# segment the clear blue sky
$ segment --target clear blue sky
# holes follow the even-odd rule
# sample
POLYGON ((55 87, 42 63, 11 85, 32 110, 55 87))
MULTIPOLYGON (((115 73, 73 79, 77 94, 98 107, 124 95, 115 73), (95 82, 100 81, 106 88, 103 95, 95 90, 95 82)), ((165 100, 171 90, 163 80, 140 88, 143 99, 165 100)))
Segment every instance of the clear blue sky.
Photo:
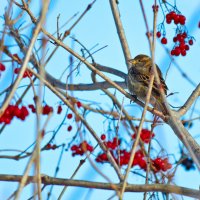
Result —
MULTIPOLYGON (((71 35, 75 37, 89 49, 93 48, 96 44, 95 50, 106 45, 108 46, 94 55, 95 61, 103 65, 110 66, 124 72, 127 72, 123 55, 108 0, 97 0, 90 11, 86 14, 79 24, 72 30, 71 35)), ((199 49, 200 45, 199 36, 200 31, 197 27, 200 20, 200 4, 198 0, 191 1, 177 1, 177 8, 187 17, 186 24, 188 29, 196 41, 186 57, 177 57, 176 61, 190 78, 197 84, 199 83, 200 66, 199 65, 199 49)), ((131 53, 133 57, 141 53, 150 55, 149 50, 144 23, 139 5, 139 1, 120 1, 119 6, 121 16, 131 53)), ((11 125, 6 127, 5 131, 0 135, 0 150, 5 149, 16 149, 24 150, 34 141, 36 120, 34 115, 30 114, 25 123, 18 120, 13 120, 11 125)), ((91 1, 85 0, 86 1, 77 0, 71 1, 61 0, 58 2, 51 2, 45 28, 52 33, 56 31, 56 18, 60 13, 60 25, 64 24, 68 19, 78 12, 79 17, 91 1)), ((172 64, 168 73, 166 81, 170 92, 176 92, 178 93, 169 98, 170 105, 179 106, 183 104, 194 88, 184 77, 182 77, 176 67, 172 64)), ((177 159, 180 157, 174 153, 179 153, 179 148, 176 136, 166 124, 155 128, 156 138, 167 150, 169 154, 174 154, 177 159)), ((114 193, 97 190, 92 190, 70 187, 62 199, 72 199, 76 200, 101 198, 102 199, 107 199, 114 193)), ((46 70, 58 78, 64 70, 69 65, 69 54, 60 48, 48 65, 46 70)), ((191 171, 186 173, 180 166, 174 180, 177 185, 198 189, 200 177, 198 171, 191 171)), ((54 151, 47 151, 42 153, 41 166, 42 168, 41 173, 53 176, 60 155, 61 149, 54 151)), ((59 169, 58 177, 69 178, 72 174, 79 163, 81 157, 72 158, 70 151, 64 153, 59 169)), ((29 159, 18 161, 6 159, 0 159, 1 173, 10 174, 22 174, 29 159)), ((95 92, 73 92, 76 97, 98 103, 108 110, 112 104, 104 95, 100 90, 95 92)), ((75 177, 75 179, 98 181, 105 181, 91 166, 87 161, 75 177)), ((170 64, 170 60, 161 44, 157 40, 156 49, 156 61, 165 75, 170 64)), ((89 115, 87 119, 91 122, 94 129, 100 134, 108 130, 107 126, 108 124, 103 117, 89 115)), ((65 122, 68 124, 61 128, 55 140, 55 144, 68 143, 75 132, 66 132, 67 125, 71 124, 75 127, 73 120, 65 122)), ((17 184, 0 182, 0 199, 6 199, 16 188, 17 184)), ((90 80, 90 73, 84 65, 80 65, 82 69, 79 75, 73 77, 75 82, 86 83, 90 80)), ((58 117, 55 113, 51 119, 47 129, 49 131, 55 130, 61 122, 64 116, 64 111, 63 115, 58 117)), ((96 164, 102 172, 109 175, 114 183, 118 179, 108 164, 100 165, 96 164)), ((0 80, 0 91, 9 83, 11 75, 10 71, 11 66, 7 65, 8 72, 3 74, 0 80)), ((45 92, 45 101, 55 109, 59 100, 51 95, 53 94, 47 90, 45 92)), ((153 1, 145 1, 145 7, 150 28, 152 31, 152 7, 153 1)), ((129 105, 130 100, 126 98, 124 104, 129 111, 134 113, 133 116, 138 116, 141 114, 140 109, 135 109, 129 105)), ((24 189, 21 199, 25 199, 29 198, 33 190, 32 184, 24 189)), ((130 183, 144 183, 144 179, 131 174, 129 179, 130 183)), ((200 127, 197 120, 193 127, 190 131, 193 136, 198 136, 200 127)), ((124 199, 141 199, 143 195, 138 193, 133 196, 133 194, 126 194, 124 199)), ((37 17, 38 11, 39 0, 35 0, 32 4, 32 9, 37 17)), ((56 199, 62 187, 55 187, 51 199, 56 199)), ((175 27, 171 25, 167 27, 167 34, 171 39, 175 27)), ((26 105, 32 102, 32 91, 26 97, 23 103, 26 105)), ((186 118, 193 118, 199 116, 199 108, 196 112, 187 114, 186 118)), ((1 1, 0 13, 3 14, 7 1, 1 1)), ((71 38, 68 38, 64 41, 70 46, 73 44, 71 38)), ((48 141, 52 133, 49 133, 44 139, 43 144, 48 141)), ((76 43, 74 49, 80 54, 80 46, 76 43)), ((163 17, 160 11, 159 14, 158 23, 163 21, 163 17)), ((94 142, 92 138, 86 130, 86 138, 94 142)), ((69 22, 69 24, 62 31, 71 26, 76 18, 69 22)), ((53 44, 48 44, 49 52, 54 48, 53 44)), ((23 87, 16 92, 20 95, 23 90, 23 87)), ((171 49, 174 45, 170 43, 166 46, 171 49)), ((123 96, 118 94, 119 100, 121 103, 123 96)), ((19 53, 18 49, 14 47, 13 52, 19 53)), ((44 191, 44 200, 49 189, 44 191)), ((0 26, 1 28, 4 20, 0 19, 0 26)), ((145 127, 150 127, 150 124, 145 124, 145 127)), ((62 80, 66 81, 66 74, 62 80)), ((22 85, 28 84, 25 80, 22 85)), ((14 15, 18 10, 13 10, 14 15)), ((171 156, 171 161, 174 161, 173 156, 171 156)), ((27 18, 25 24, 30 20, 27 18)), ((117 80, 115 76, 112 80, 117 80)), ((199 101, 196 106, 200 106, 199 101)), ((0 153, 8 155, 5 152, 0 153)), ((121 128, 121 132, 125 131, 121 128)), ((13 151, 9 153, 13 155, 13 151)))

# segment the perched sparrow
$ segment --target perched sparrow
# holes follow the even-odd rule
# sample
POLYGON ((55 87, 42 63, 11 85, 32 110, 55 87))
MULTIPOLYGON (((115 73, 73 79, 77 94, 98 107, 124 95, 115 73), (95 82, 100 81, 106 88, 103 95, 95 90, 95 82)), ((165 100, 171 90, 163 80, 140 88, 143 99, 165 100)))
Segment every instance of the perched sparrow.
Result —
MULTIPOLYGON (((140 100, 145 101, 149 85, 150 77, 150 73, 152 64, 152 60, 149 56, 143 55, 141 54, 130 60, 131 66, 128 72, 127 83, 128 88, 131 94, 137 96, 140 100)), ((163 112, 165 114, 167 113, 166 109, 162 101, 159 88, 155 79, 154 80, 150 101, 150 104, 156 109, 163 112)), ((163 88, 166 95, 168 89, 162 76, 162 74, 160 70, 156 64, 157 71, 160 79, 161 85, 163 88)))

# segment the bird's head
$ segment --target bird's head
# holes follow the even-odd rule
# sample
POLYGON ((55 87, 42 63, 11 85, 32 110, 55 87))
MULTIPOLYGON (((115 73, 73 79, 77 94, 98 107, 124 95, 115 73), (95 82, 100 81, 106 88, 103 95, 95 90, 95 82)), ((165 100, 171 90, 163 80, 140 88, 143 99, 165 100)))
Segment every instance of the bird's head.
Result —
POLYGON ((140 54, 141 55, 137 55, 134 59, 130 59, 129 62, 131 65, 138 66, 144 66, 147 62, 151 61, 151 58, 150 57, 146 55, 140 54))
POLYGON ((142 73, 146 73, 147 69, 149 71, 151 66, 151 62, 152 62, 150 57, 146 55, 140 54, 141 55, 137 55, 134 59, 130 59, 129 62, 131 65, 131 69, 132 67, 136 70, 140 71, 142 73))

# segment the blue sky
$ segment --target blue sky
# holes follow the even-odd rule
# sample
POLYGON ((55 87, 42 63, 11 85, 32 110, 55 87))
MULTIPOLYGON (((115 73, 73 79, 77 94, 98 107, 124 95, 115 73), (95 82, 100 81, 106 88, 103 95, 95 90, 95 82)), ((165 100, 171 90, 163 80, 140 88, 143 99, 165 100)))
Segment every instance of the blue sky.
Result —
MULTIPOLYGON (((121 47, 108 1, 104 0, 97 0, 90 11, 86 14, 79 24, 72 30, 71 35, 80 41, 89 49, 95 46, 94 51, 106 45, 108 46, 94 55, 95 61, 100 64, 112 67, 127 73, 127 71, 121 47)), ((197 84, 199 83, 200 66, 199 65, 199 44, 200 46, 198 23, 200 20, 200 4, 198 0, 193 0, 192 2, 184 1, 177 1, 177 8, 187 17, 186 24, 190 34, 195 37, 195 42, 191 49, 186 57, 179 57, 175 58, 176 62, 180 65, 182 70, 197 84)), ((141 53, 150 55, 148 43, 145 33, 146 32, 142 15, 139 5, 139 1, 120 1, 119 6, 121 16, 131 53, 133 57, 141 53)), ((0 149, 25 149, 34 141, 36 129, 35 128, 36 121, 35 117, 32 113, 24 123, 18 120, 13 120, 11 125, 6 127, 5 131, 1 134, 0 143, 0 149)), ((60 25, 64 24, 66 21, 76 13, 80 15, 91 1, 85 0, 86 1, 76 0, 73 1, 65 0, 52 1, 49 9, 49 13, 46 22, 46 29, 52 33, 56 31, 56 18, 60 13, 60 25)), ((195 87, 188 82, 180 73, 172 63, 166 81, 170 92, 178 92, 168 99, 171 105, 178 106, 182 105, 195 87)), ((163 125, 155 128, 156 135, 156 139, 167 149, 169 154, 175 154, 176 160, 180 157, 173 152, 179 153, 179 148, 176 137, 168 125, 163 125)), ((107 199, 114 193, 97 190, 91 190, 79 188, 69 188, 62 199, 95 199, 100 196, 103 199, 107 199)), ((59 78, 61 74, 69 64, 69 54, 60 47, 57 52, 46 68, 48 72, 59 78)), ((196 171, 185 172, 180 166, 174 180, 177 185, 198 189, 199 185, 199 173, 196 171)), ((46 151, 42 153, 41 164, 41 173, 53 176, 57 164, 61 149, 54 151, 46 151)), ((79 163, 80 157, 71 158, 71 152, 69 151, 64 153, 59 169, 58 177, 64 177, 69 178, 79 163)), ((108 109, 112 106, 111 101, 107 99, 102 91, 84 92, 73 92, 77 98, 94 102, 108 109)), ((0 159, 1 173, 10 174, 22 174, 29 159, 16 161, 5 159, 0 159)), ((87 161, 74 178, 79 179, 97 181, 105 181, 91 166, 87 161)), ((156 61, 165 75, 170 64, 170 60, 165 50, 157 39, 156 50, 156 61)), ((103 117, 90 114, 86 119, 92 123, 94 130, 100 134, 108 130, 108 122, 103 117)), ((75 123, 73 121, 66 121, 66 125, 61 128, 55 140, 56 144, 68 143, 75 133, 74 129, 70 134, 66 130, 67 125, 72 124, 75 128, 75 123)), ((0 199, 6 199, 16 188, 17 184, 0 182, 0 199)), ((77 83, 87 83, 90 78, 90 71, 82 64, 80 74, 74 75, 73 80, 77 83)), ((49 131, 55 130, 61 122, 64 117, 64 113, 59 117, 55 114, 51 119, 47 129, 49 131)), ((11 66, 7 65, 8 71, 1 76, 0 83, 0 91, 9 83, 11 75, 11 66)), ((56 109, 59 101, 57 97, 52 97, 52 93, 47 89, 45 92, 45 101, 56 109)), ((152 30, 152 7, 153 1, 148 1, 144 4, 150 29, 152 30)), ((108 164, 103 165, 97 164, 103 173, 109 174, 113 181, 117 181, 117 178, 113 171, 108 164)), ((125 99, 124 106, 135 116, 140 116, 141 110, 130 104, 130 99, 125 99)), ((33 190, 33 186, 30 185, 25 188, 21 198, 25 199, 29 198, 33 190)), ((144 179, 138 176, 131 174, 128 180, 133 183, 144 183, 144 179)), ((192 129, 190 129, 191 134, 196 137, 199 135, 199 121, 196 121, 192 129)), ((191 118, 199 116, 199 102, 197 102, 195 113, 188 112, 184 118, 191 118)), ((38 7, 41 1, 37 0, 30 5, 36 17, 38 14, 38 7)), ((126 194, 124 199, 141 199, 143 194, 126 194)), ((176 26, 171 25, 167 27, 167 36, 172 37, 176 26)), ((31 90, 24 100, 25 105, 33 103, 31 90)), ((61 190, 61 187, 55 187, 51 199, 56 199, 61 190)), ((0 8, 0 13, 3 13, 7 2, 4 0, 0 8)), ((64 42, 70 46, 72 45, 72 40, 69 36, 64 42)), ((76 42, 73 48, 80 54, 80 47, 76 42)), ((85 138, 94 142, 92 138, 86 130, 85 138)), ((54 48, 54 44, 49 44, 47 55, 54 48)), ((52 133, 50 132, 44 139, 43 144, 48 141, 52 133)), ((65 30, 71 26, 76 18, 75 18, 62 30, 65 30)), ((159 11, 158 22, 162 22, 163 16, 159 11)), ((123 96, 117 92, 119 101, 122 102, 123 96)), ((170 41, 166 48, 172 49, 173 45, 170 41)), ((23 90, 23 87, 16 92, 20 95, 23 90)), ((48 188, 43 194, 45 199, 48 191, 48 188)), ((121 80, 113 76, 109 76, 114 80, 121 80)), ((23 32, 29 34, 31 28, 23 32)), ((20 50, 14 47, 12 50, 18 52, 20 50)), ((24 22, 25 25, 29 20, 28 16, 24 22)), ((22 85, 28 84, 28 81, 23 81, 22 85)), ((143 126, 150 128, 150 123, 143 126)), ((2 18, 0 22, 0 28, 3 24, 2 18)), ((148 114, 148 118, 152 118, 152 114, 148 114)), ((173 155, 170 160, 174 162, 173 155)), ((13 13, 18 12, 14 8, 13 13)), ((66 73, 63 80, 66 81, 66 73)), ((8 37, 6 43, 10 42, 8 37)), ((68 108, 64 108, 65 113, 68 108)), ((121 132, 125 131, 122 127, 121 132)), ((44 124, 45 118, 42 121, 44 124)))

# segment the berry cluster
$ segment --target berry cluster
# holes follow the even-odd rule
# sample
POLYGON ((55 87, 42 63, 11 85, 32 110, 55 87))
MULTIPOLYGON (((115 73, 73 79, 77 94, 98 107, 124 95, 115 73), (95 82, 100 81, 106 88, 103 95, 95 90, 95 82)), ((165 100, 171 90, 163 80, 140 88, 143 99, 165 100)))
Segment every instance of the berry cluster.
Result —
POLYGON ((178 14, 174 11, 169 12, 166 16, 166 23, 169 24, 173 21, 174 21, 174 24, 179 25, 177 24, 184 25, 185 25, 186 17, 184 15, 178 14))
MULTIPOLYGON (((111 154, 117 163, 118 163, 118 161, 120 166, 127 165, 129 162, 131 153, 124 149, 122 150, 120 150, 120 156, 119 160, 117 155, 115 155, 114 151, 110 151, 111 154)), ((135 154, 134 160, 132 164, 132 168, 133 167, 137 165, 142 169, 146 170, 147 165, 144 154, 141 150, 138 150, 135 154)), ((106 153, 102 153, 98 155, 95 160, 97 161, 95 162, 103 163, 108 162, 108 159, 106 153)))
POLYGON ((163 172, 167 171, 167 170, 172 168, 172 165, 169 163, 168 158, 165 158, 163 159, 159 157, 155 158, 157 159, 151 160, 151 161, 153 168, 154 172, 156 173, 160 171, 165 171, 163 172))
POLYGON ((118 140, 115 136, 113 139, 109 141, 105 141, 103 142, 105 146, 109 149, 115 150, 120 144, 120 140, 118 140))
MULTIPOLYGON (((117 161, 116 157, 118 156, 115 156, 117 149, 118 146, 120 145, 121 141, 115 137, 111 140, 105 141, 106 139, 106 135, 104 134, 103 133, 100 137, 103 142, 104 145, 109 149, 111 154, 116 161, 117 163, 117 161)), ((95 162, 105 163, 103 162, 108 162, 108 159, 106 153, 102 153, 98 155, 95 160, 97 161, 95 162)))
POLYGON ((180 56, 178 55, 186 56, 186 50, 187 52, 190 48, 189 49, 189 45, 193 45, 193 39, 188 39, 188 36, 186 32, 182 32, 184 33, 178 33, 173 39, 173 41, 175 44, 174 48, 171 51, 171 55, 174 56, 180 56))
MULTIPOLYGON (((30 77, 34 76, 33 75, 30 71, 26 69, 23 75, 23 78, 30 77)), ((15 68, 14 71, 15 74, 18 74, 20 70, 20 68, 15 68)))
MULTIPOLYGON (((163 44, 167 44, 167 38, 163 36, 161 39, 161 43, 163 44)), ((162 34, 159 30, 156 34, 156 35, 159 39, 162 35, 162 34)))
MULTIPOLYGON (((145 143, 149 143, 151 139, 152 138, 156 135, 149 130, 147 129, 142 129, 140 135, 140 139, 145 143)), ((136 134, 135 132, 132 136, 132 139, 135 139, 136 138, 136 134)), ((136 129, 138 128, 137 126, 136 129)))
POLYGON ((42 112, 43 115, 48 115, 53 112, 53 107, 50 106, 46 104, 44 107, 43 105, 42 112))
POLYGON ((78 155, 82 155, 81 156, 87 151, 92 152, 94 149, 91 145, 87 143, 88 142, 84 140, 84 141, 77 145, 73 145, 71 148, 72 154, 72 156, 78 155))
POLYGON ((0 118, 0 123, 10 124, 13 118, 16 117, 24 121, 25 119, 29 114, 29 113, 26 107, 24 106, 23 105, 20 109, 18 106, 19 105, 8 105, 8 106, 3 114, 0 118))
POLYGON ((165 45, 168 43, 166 36, 165 26, 164 25, 164 21, 166 21, 166 24, 170 24, 173 22, 176 26, 175 37, 174 35, 173 41, 175 44, 172 50, 171 51, 171 55, 174 56, 180 56, 178 55, 186 56, 186 52, 190 49, 189 45, 193 45, 193 38, 187 34, 187 30, 185 26, 186 21, 186 17, 179 12, 176 7, 177 6, 174 6, 173 11, 168 12, 165 17, 165 20, 160 24, 158 28, 158 32, 156 34, 158 38, 161 38, 161 43, 165 45))
MULTIPOLYGON (((141 151, 143 150, 139 150, 135 152, 135 156, 133 161, 132 166, 133 167, 138 165, 141 169, 146 170, 147 166, 147 162, 146 162, 144 153, 141 151)), ((129 162, 131 153, 126 151, 127 150, 122 150, 120 153, 120 163, 121 167, 123 165, 127 165, 129 162)))
MULTIPOLYGON (((44 115, 48 115, 53 112, 53 107, 50 106, 46 104, 46 105, 42 107, 42 114, 44 115)), ((36 109, 34 105, 33 104, 29 104, 28 107, 31 109, 32 113, 36 113, 36 109)))

